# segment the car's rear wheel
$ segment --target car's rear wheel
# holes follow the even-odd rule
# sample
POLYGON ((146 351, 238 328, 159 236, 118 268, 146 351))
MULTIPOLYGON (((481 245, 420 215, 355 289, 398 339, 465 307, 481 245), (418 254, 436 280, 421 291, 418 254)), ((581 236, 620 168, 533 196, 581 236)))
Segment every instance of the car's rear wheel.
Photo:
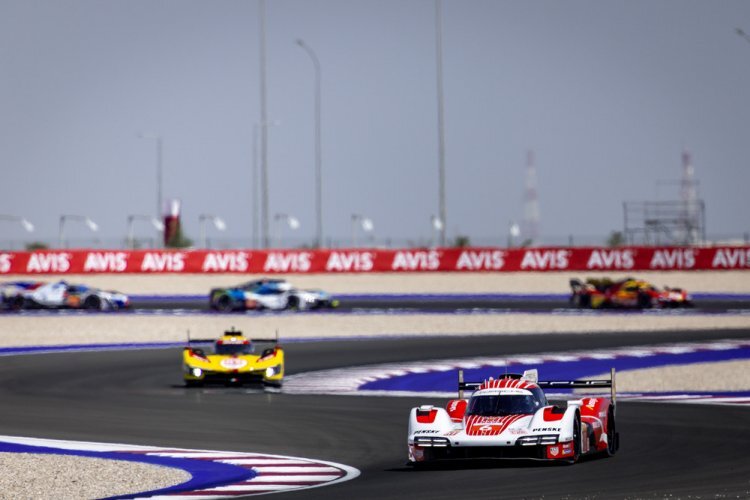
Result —
POLYGON ((617 451, 619 447, 618 438, 619 437, 616 430, 616 426, 614 406, 610 405, 608 410, 607 421, 607 440, 608 444, 606 452, 608 456, 613 456, 617 451))
POLYGON ((218 311, 223 312, 229 312, 233 310, 233 306, 231 298, 227 295, 222 295, 216 302, 215 306, 218 311))
POLYGON ((640 293, 638 296, 638 306, 643 309, 647 309, 652 307, 652 303, 651 298, 648 294, 644 293, 640 293))
POLYGON ((89 310, 100 310, 102 306, 102 300, 97 296, 91 295, 85 299, 83 306, 84 309, 89 310))

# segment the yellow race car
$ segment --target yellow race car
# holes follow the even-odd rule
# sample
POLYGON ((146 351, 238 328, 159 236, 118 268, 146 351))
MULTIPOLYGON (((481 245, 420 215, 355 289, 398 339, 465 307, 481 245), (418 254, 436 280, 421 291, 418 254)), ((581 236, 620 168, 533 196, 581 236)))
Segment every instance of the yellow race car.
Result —
POLYGON ((284 352, 277 340, 263 339, 249 339, 233 328, 214 342, 213 353, 207 353, 204 349, 193 346, 210 342, 202 340, 188 340, 188 344, 183 350, 183 376, 186 386, 199 386, 207 384, 241 385, 247 383, 256 383, 272 387, 281 387, 284 375, 284 352), (256 343, 274 344, 257 353, 255 347, 256 343))

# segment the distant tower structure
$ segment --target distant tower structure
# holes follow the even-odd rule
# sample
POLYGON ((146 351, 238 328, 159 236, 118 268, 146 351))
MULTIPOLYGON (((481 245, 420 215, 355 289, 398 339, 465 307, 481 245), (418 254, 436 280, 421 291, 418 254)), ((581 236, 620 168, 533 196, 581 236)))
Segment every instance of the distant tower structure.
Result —
POLYGON ((521 231, 523 240, 533 243, 536 243, 539 236, 539 227, 540 213, 537 188, 537 176, 535 164, 534 152, 530 150, 527 153, 525 185, 524 200, 524 214, 521 231))
POLYGON ((682 156, 682 167, 683 169, 681 183, 681 200, 683 205, 685 226, 684 231, 684 238, 687 243, 694 244, 700 242, 700 202, 698 196, 697 181, 695 180, 694 171, 691 154, 687 151, 683 151, 682 156))
POLYGON ((691 155, 686 150, 682 154, 682 179, 673 183, 680 187, 679 197, 668 200, 632 201, 623 203, 625 240, 629 244, 658 245, 697 245, 706 241, 705 202, 698 195, 698 182, 695 178, 691 155))

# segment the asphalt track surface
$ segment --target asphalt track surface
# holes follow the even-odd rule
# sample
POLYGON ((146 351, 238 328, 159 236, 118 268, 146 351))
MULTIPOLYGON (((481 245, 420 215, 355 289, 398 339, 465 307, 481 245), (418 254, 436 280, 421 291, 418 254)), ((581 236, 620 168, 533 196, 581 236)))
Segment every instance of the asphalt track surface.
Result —
MULTIPOLYGON (((181 384, 179 349, 157 349, 139 351, 63 353, 4 357, 0 369, 0 431, 10 435, 173 447, 273 453, 329 460, 353 466, 363 472, 357 479, 333 486, 275 495, 278 499, 356 498, 361 499, 420 498, 692 498, 725 496, 747 498, 750 494, 750 415, 747 408, 624 402, 618 406, 617 422, 621 436, 621 450, 615 457, 583 461, 573 466, 508 461, 464 462, 424 471, 405 466, 407 417, 410 407, 440 399, 272 394, 245 388, 215 388, 187 389, 181 384)), ((750 330, 647 333, 531 336, 442 337, 298 343, 286 344, 288 373, 388 362, 556 351, 733 338, 750 339, 750 330)))
MULTIPOLYGON (((344 313, 364 310, 377 311, 397 309, 425 312, 446 312, 460 310, 474 310, 534 312, 547 312, 563 309, 575 309, 565 296, 553 295, 474 295, 458 294, 429 296, 400 295, 342 296, 339 307, 331 311, 344 313)), ((199 310, 209 311, 207 297, 186 296, 158 297, 131 297, 131 306, 132 310, 177 309, 199 310)), ((686 310, 705 313, 721 313, 734 310, 750 310, 750 297, 742 295, 716 296, 696 299, 694 307, 686 310)))

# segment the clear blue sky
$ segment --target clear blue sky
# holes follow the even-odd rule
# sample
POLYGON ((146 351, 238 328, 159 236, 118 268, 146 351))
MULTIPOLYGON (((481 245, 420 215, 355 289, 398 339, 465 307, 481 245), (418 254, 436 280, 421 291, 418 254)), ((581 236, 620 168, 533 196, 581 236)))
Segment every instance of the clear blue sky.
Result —
MULTIPOLYGON (((535 150, 543 237, 561 240, 568 234, 604 236, 622 228, 622 201, 677 197, 677 188, 656 181, 680 178, 682 149, 691 151, 702 198, 706 200, 708 233, 740 235, 750 230, 750 43, 734 33, 737 27, 750 32, 750 1, 631 0, 625 1, 444 0, 444 60, 448 237, 465 233, 476 242, 505 242, 509 220, 521 220, 526 150, 535 150)), ((258 2, 250 0, 0 0, 0 214, 24 215, 38 227, 32 238, 56 242, 60 214, 89 214, 100 226, 101 241, 124 239, 128 214, 152 214, 156 211, 155 142, 137 138, 139 133, 161 134, 164 141, 164 197, 182 199, 184 229, 195 240, 199 235, 198 214, 215 213, 227 220, 227 232, 208 231, 212 237, 234 238, 239 245, 249 246, 252 228, 253 126, 260 120, 258 2)), ((268 117, 281 123, 269 129, 270 211, 293 213, 303 224, 295 236, 311 241, 314 234, 313 66, 294 39, 303 38, 317 53, 322 65, 324 236, 345 244, 350 238, 350 214, 362 212, 374 220, 376 239, 429 241, 431 215, 438 212, 434 0, 268 0, 268 117)), ((0 221, 0 241, 29 238, 20 226, 0 221)), ((92 237, 84 225, 71 223, 66 233, 72 239, 92 237)), ((146 237, 154 232, 142 223, 136 233, 146 237)))

